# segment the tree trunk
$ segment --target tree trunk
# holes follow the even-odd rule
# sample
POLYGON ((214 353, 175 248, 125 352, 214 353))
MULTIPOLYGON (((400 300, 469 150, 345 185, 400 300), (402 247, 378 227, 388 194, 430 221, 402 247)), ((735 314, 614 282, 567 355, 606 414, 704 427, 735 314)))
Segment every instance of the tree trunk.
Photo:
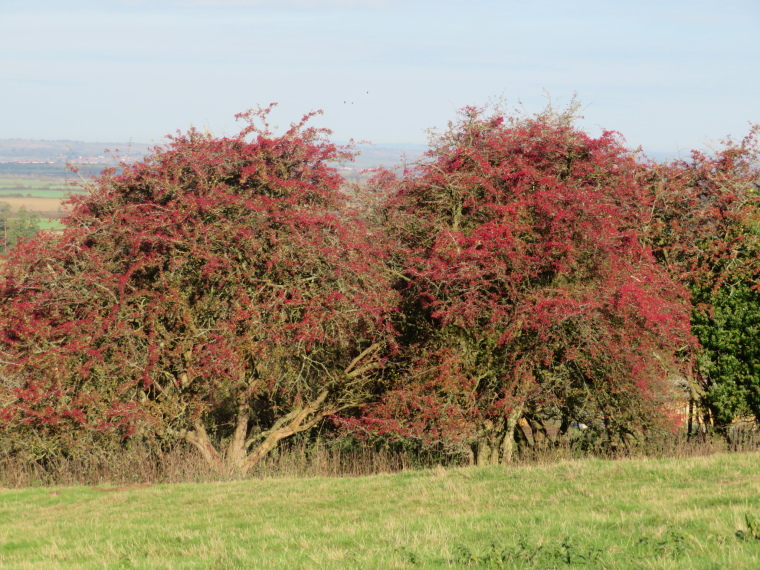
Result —
POLYGON ((248 433, 248 424, 250 417, 250 410, 247 404, 241 403, 238 407, 238 412, 235 431, 229 443, 225 460, 237 471, 242 473, 245 469, 247 454, 246 441, 248 433))
MULTIPOLYGON (((285 416, 279 419, 269 431, 265 432, 263 441, 248 454, 244 462, 243 473, 246 473, 274 449, 281 440, 296 434, 310 429, 326 416, 335 413, 337 409, 320 409, 327 398, 329 391, 325 389, 316 399, 304 407, 295 409, 285 416)), ((253 442, 249 440, 244 447, 248 448, 253 442)))
POLYGON ((477 466, 482 466, 498 464, 499 460, 500 429, 489 420, 485 420, 478 428, 477 433, 477 438, 474 445, 475 461, 477 466))
POLYGON ((489 436, 482 436, 475 442, 475 462, 477 466, 484 466, 498 463, 498 448, 489 436))
POLYGON ((340 408, 321 409, 329 394, 329 390, 324 390, 318 397, 304 407, 297 408, 277 420, 270 430, 254 438, 248 439, 250 409, 246 403, 239 404, 235 430, 223 458, 215 449, 201 421, 197 420, 193 426, 193 430, 185 431, 184 438, 198 449, 207 464, 213 467, 226 469, 244 475, 276 447, 281 440, 312 428, 326 416, 337 412, 340 408), (263 440, 258 445, 254 445, 259 439, 263 440))
POLYGON ((546 428, 540 420, 531 417, 528 420, 532 432, 534 447, 536 449, 545 449, 548 438, 546 428))
POLYGON ((522 417, 523 408, 520 406, 512 410, 513 411, 507 417, 501 448, 502 463, 506 465, 512 462, 514 449, 515 437, 515 430, 517 427, 519 419, 522 417))
POLYGON ((218 468, 222 467, 222 460, 210 440, 204 426, 200 420, 196 420, 194 424, 194 430, 185 432, 185 439, 197 448, 208 465, 218 468))
POLYGON ((505 464, 511 463, 515 445, 515 430, 522 415, 523 410, 521 406, 512 410, 508 416, 495 425, 489 421, 484 423, 478 431, 478 437, 473 446, 475 457, 475 464, 479 466, 505 464))
POLYGON ((526 449, 531 447, 531 442, 526 431, 529 427, 528 422, 523 418, 519 419, 516 426, 514 430, 514 439, 516 443, 516 447, 519 451, 521 449, 526 449))

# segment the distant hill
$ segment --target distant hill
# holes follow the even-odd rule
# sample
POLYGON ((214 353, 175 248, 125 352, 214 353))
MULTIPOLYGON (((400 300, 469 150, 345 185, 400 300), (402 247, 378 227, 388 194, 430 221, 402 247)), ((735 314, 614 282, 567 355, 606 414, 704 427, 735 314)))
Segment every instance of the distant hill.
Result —
POLYGON ((392 168, 397 166, 405 162, 414 162, 421 159, 426 149, 424 145, 405 145, 381 144, 375 145, 364 144, 357 145, 357 149, 360 153, 352 164, 346 165, 354 169, 368 169, 381 167, 392 168))
POLYGON ((114 164, 118 158, 129 159, 138 159, 147 154, 152 146, 140 143, 105 143, 64 140, 0 139, 0 162, 59 163, 64 164, 68 162, 96 164, 114 164))
MULTIPOLYGON (((104 143, 63 140, 0 139, 0 176, 8 177, 12 176, 54 178, 64 178, 70 175, 66 168, 67 163, 76 164, 82 173, 95 174, 104 168, 118 164, 120 159, 128 161, 138 160, 150 153, 155 146, 142 143, 104 143)), ((363 144, 356 147, 360 154, 355 161, 339 168, 343 174, 349 178, 362 178, 361 171, 380 167, 394 168, 404 161, 412 162, 422 157, 425 147, 421 145, 395 144, 368 145, 363 144)))
MULTIPOLYGON (((138 159, 150 153, 157 144, 149 144, 133 142, 87 142, 66 140, 0 139, 0 163, 13 162, 32 162, 67 163, 65 162, 113 163, 115 158, 124 158, 130 160, 138 159)), ((361 144, 356 147, 361 153, 356 162, 357 167, 366 168, 382 166, 390 167, 402 161, 404 157, 411 161, 418 160, 427 149, 426 145, 399 143, 384 143, 380 144, 361 144)), ((653 151, 644 153, 649 157, 659 161, 676 158, 689 159, 689 152, 678 153, 653 151)))
MULTIPOLYGON (((20 161, 18 162, 0 162, 0 178, 29 179, 69 179, 75 176, 70 170, 65 162, 36 162, 20 161)), ((78 167, 79 174, 83 176, 96 175, 100 173, 108 164, 85 164, 78 167)))

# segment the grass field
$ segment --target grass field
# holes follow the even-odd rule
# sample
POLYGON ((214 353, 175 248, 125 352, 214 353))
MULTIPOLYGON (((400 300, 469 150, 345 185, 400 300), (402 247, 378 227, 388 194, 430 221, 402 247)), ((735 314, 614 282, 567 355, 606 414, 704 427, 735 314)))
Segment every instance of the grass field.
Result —
POLYGON ((23 192, 39 190, 45 190, 68 191, 70 187, 66 179, 44 179, 22 178, 4 178, 0 177, 0 193, 15 192, 23 192))
MULTIPOLYGON (((66 180, 60 179, 4 178, 0 178, 0 201, 10 205, 13 211, 17 211, 22 208, 32 212, 37 212, 45 216, 54 216, 59 214, 61 210, 61 201, 70 193, 78 188, 69 186, 66 180)), ((59 228, 59 223, 51 221, 41 229, 59 228)))
POLYGON ((4 189, 0 188, 0 200, 4 200, 7 198, 52 198, 60 200, 71 193, 80 193, 71 188, 53 189, 4 189))
POLYGON ((41 214, 56 214, 61 212, 62 208, 61 201, 63 197, 57 198, 23 197, 9 197, 0 195, 0 201, 10 205, 13 212, 23 208, 31 212, 37 212, 41 214))
POLYGON ((66 180, 60 179, 0 178, 0 202, 9 203, 14 211, 24 207, 28 210, 48 214, 58 212, 60 208, 60 203, 68 194, 77 192, 79 188, 68 185, 66 180))
POLYGON ((578 461, 538 467, 440 469, 357 478, 265 479, 223 483, 120 487, 32 488, 0 491, 0 566, 12 568, 324 568, 557 568, 581 565, 592 568, 760 568, 760 541, 752 533, 753 517, 760 517, 760 454, 720 454, 707 457, 675 460, 578 461))

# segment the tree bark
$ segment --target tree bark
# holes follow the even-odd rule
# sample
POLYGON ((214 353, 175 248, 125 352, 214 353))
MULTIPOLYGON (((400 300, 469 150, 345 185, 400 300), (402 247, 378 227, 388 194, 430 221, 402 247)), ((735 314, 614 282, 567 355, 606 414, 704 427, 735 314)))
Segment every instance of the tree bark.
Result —
POLYGON ((482 436, 476 441, 475 448, 475 462, 477 466, 484 466, 493 464, 492 458, 493 450, 492 442, 488 436, 482 436))
POLYGON ((532 432, 534 448, 537 449, 541 449, 545 447, 548 439, 548 436, 545 427, 541 421, 535 418, 531 417, 527 419, 532 432))
POLYGON ((185 439, 197 448, 208 465, 219 468, 222 466, 222 460, 210 440, 204 426, 200 420, 196 420, 193 426, 194 430, 185 432, 185 439))
MULTIPOLYGON (((274 449, 281 440, 296 434, 310 429, 326 416, 336 412, 334 409, 324 410, 319 410, 329 395, 329 390, 323 390, 316 399, 303 408, 297 408, 276 422, 274 427, 264 434, 264 440, 246 457, 242 471, 245 474, 274 449)), ((253 442, 249 440, 246 444, 247 449, 253 442)))
POLYGON ((477 439, 474 445, 475 461, 477 466, 484 466, 494 464, 493 456, 496 455, 496 463, 498 463, 498 445, 495 440, 495 428, 492 422, 487 420, 480 425, 478 429, 477 439))
POLYGON ((525 448, 526 449, 531 447, 531 441, 528 437, 525 430, 529 428, 528 422, 523 418, 519 419, 516 426, 514 430, 514 439, 516 443, 517 450, 525 448))
POLYGON ((226 460, 230 464, 238 471, 242 471, 245 469, 247 452, 246 443, 248 432, 248 424, 250 417, 250 410, 247 404, 241 402, 238 407, 238 411, 235 431, 229 443, 226 456, 226 460))
POLYGON ((512 462, 514 450, 515 432, 519 420, 522 416, 523 410, 523 406, 519 406, 514 408, 507 417, 504 436, 502 442, 502 463, 506 465, 512 462))

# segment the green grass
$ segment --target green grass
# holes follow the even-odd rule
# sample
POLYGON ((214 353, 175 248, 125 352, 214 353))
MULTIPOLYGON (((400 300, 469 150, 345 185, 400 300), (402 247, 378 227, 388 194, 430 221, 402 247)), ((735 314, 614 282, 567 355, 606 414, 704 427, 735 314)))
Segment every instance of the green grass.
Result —
POLYGON ((74 193, 78 194, 83 192, 78 192, 68 188, 66 189, 6 189, 0 188, 0 202, 5 198, 52 198, 61 200, 69 194, 74 193))
POLYGON ((540 467, 443 469, 359 478, 265 479, 222 483, 165 485, 108 490, 86 487, 32 488, 0 491, 0 566, 16 568, 310 568, 517 568, 524 567, 557 568, 581 565, 593 568, 760 568, 760 542, 746 525, 760 514, 760 454, 723 454, 700 458, 673 460, 578 461, 540 467))
MULTIPOLYGON (((45 198, 61 198, 69 193, 82 191, 76 186, 72 186, 62 179, 44 179, 22 178, 0 178, 0 200, 5 196, 15 196, 45 198)), ((75 175, 72 175, 71 181, 76 181, 75 175)))
POLYGON ((0 191, 6 191, 6 189, 19 189, 24 190, 45 189, 68 190, 69 186, 66 180, 58 179, 43 179, 21 178, 0 178, 0 191))
POLYGON ((64 226, 59 219, 41 218, 38 222, 39 230, 62 230, 64 226))

